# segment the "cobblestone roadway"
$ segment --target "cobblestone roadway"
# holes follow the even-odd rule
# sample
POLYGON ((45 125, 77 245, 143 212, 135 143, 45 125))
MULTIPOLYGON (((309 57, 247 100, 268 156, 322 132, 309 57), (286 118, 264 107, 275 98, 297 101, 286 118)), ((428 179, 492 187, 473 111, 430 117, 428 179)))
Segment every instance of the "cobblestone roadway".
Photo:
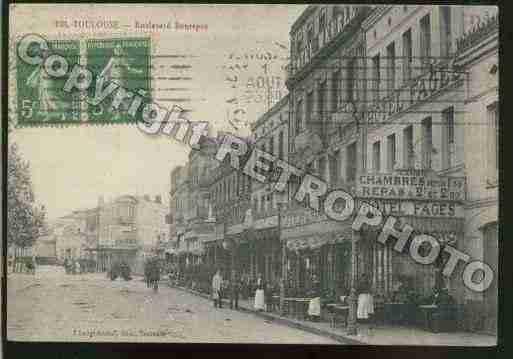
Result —
POLYGON ((139 280, 111 282, 103 274, 73 276, 49 271, 44 272, 40 271, 35 278, 27 275, 11 275, 8 280, 8 299, 7 332, 9 340, 68 341, 193 342, 278 343, 323 344, 340 344, 335 341, 281 325, 269 322, 250 314, 226 309, 214 309, 210 301, 172 288, 162 287, 156 295, 146 288, 143 282, 139 280))

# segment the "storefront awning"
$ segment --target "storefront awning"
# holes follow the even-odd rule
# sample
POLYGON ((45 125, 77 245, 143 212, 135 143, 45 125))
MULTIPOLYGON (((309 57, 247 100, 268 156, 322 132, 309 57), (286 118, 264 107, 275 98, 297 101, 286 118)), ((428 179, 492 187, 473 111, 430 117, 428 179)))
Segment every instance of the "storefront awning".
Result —
POLYGON ((340 243, 346 241, 346 240, 350 242, 351 238, 346 236, 342 236, 340 232, 336 230, 336 232, 327 233, 315 235, 307 235, 294 238, 287 239, 287 249, 294 251, 308 249, 316 249, 328 244, 340 243))

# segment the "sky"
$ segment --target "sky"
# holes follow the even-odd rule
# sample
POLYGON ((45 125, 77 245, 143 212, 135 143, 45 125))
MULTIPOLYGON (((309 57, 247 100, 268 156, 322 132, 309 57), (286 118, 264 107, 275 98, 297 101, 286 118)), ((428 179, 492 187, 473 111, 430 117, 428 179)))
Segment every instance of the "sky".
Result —
MULTIPOLYGON (((243 135, 248 135, 248 127, 235 129, 229 123, 239 108, 238 117, 249 124, 265 112, 268 105, 265 100, 267 93, 264 79, 269 78, 276 94, 286 95, 283 66, 287 63, 290 27, 304 9, 305 5, 175 5, 166 4, 124 5, 97 4, 85 5, 54 5, 16 4, 12 9, 10 27, 12 35, 19 36, 28 33, 38 33, 49 39, 90 39, 146 36, 148 34, 137 28, 135 23, 173 23, 209 25, 206 31, 192 32, 170 29, 151 33, 153 55, 187 54, 187 60, 156 56, 152 61, 153 68, 152 77, 161 78, 153 83, 155 99, 164 99, 160 104, 169 108, 174 104, 191 110, 190 119, 194 121, 209 121, 212 131, 227 130, 243 135), (78 20, 107 23, 118 22, 119 30, 87 29, 78 27, 78 20), (161 79, 164 77, 191 77, 187 81, 161 79), (67 22, 69 28, 63 29, 56 26, 56 21, 67 22), (263 61, 261 55, 271 53, 272 61, 263 61), (184 103, 168 102, 169 98, 183 98, 184 103), (175 91, 171 93, 170 88, 188 88, 181 93, 175 91), (176 69, 169 65, 185 65, 191 67, 176 69)), ((108 200, 124 194, 160 196, 169 198, 171 168, 186 163, 189 150, 185 145, 162 135, 146 135, 133 125, 117 125, 95 126, 83 124, 78 126, 17 128, 9 134, 9 141, 18 143, 23 157, 30 162, 33 184, 37 202, 46 206, 48 219, 54 219, 67 214, 74 210, 95 207, 100 195, 108 200)), ((10 84, 16 74, 10 74, 10 84)))

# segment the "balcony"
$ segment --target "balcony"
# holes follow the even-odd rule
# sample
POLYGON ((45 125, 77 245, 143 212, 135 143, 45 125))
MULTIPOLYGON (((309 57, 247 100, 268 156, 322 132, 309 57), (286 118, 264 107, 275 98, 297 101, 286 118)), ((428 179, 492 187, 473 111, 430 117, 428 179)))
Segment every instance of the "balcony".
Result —
POLYGON ((296 76, 303 71, 309 71, 305 68, 315 67, 317 60, 322 60, 339 46, 338 41, 342 42, 358 30, 358 25, 366 16, 371 9, 371 6, 357 6, 351 16, 349 20, 343 23, 340 16, 336 19, 329 21, 323 31, 314 35, 310 42, 303 47, 295 51, 292 55, 292 67, 288 74, 288 80, 294 81, 296 76))
POLYGON ((494 14, 494 15, 485 19, 484 21, 480 22, 469 31, 465 33, 462 37, 457 40, 457 52, 461 53, 484 39, 488 36, 498 31, 499 24, 498 21, 498 14, 494 14))

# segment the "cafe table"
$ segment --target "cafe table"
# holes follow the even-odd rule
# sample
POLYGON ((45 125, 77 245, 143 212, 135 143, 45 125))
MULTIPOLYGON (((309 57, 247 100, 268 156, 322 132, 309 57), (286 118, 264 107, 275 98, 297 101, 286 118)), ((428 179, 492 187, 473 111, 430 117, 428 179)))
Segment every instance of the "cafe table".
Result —
POLYGON ((420 310, 422 314, 423 323, 426 330, 433 331, 432 323, 433 319, 433 315, 434 313, 438 308, 438 306, 434 304, 429 304, 431 305, 419 305, 418 307, 420 310))
POLYGON ((302 320, 305 319, 308 306, 308 304, 312 298, 305 298, 291 297, 287 297, 289 298, 284 298, 285 301, 290 303, 290 304, 292 308, 292 312, 291 314, 294 318, 302 320), (306 311, 305 308, 305 303, 306 305, 306 311))
POLYGON ((339 304, 335 303, 331 303, 326 305, 333 312, 333 316, 330 322, 330 326, 333 328, 337 327, 336 326, 337 320, 337 314, 342 314, 344 317, 344 323, 347 324, 347 318, 349 311, 349 306, 347 305, 339 304))

